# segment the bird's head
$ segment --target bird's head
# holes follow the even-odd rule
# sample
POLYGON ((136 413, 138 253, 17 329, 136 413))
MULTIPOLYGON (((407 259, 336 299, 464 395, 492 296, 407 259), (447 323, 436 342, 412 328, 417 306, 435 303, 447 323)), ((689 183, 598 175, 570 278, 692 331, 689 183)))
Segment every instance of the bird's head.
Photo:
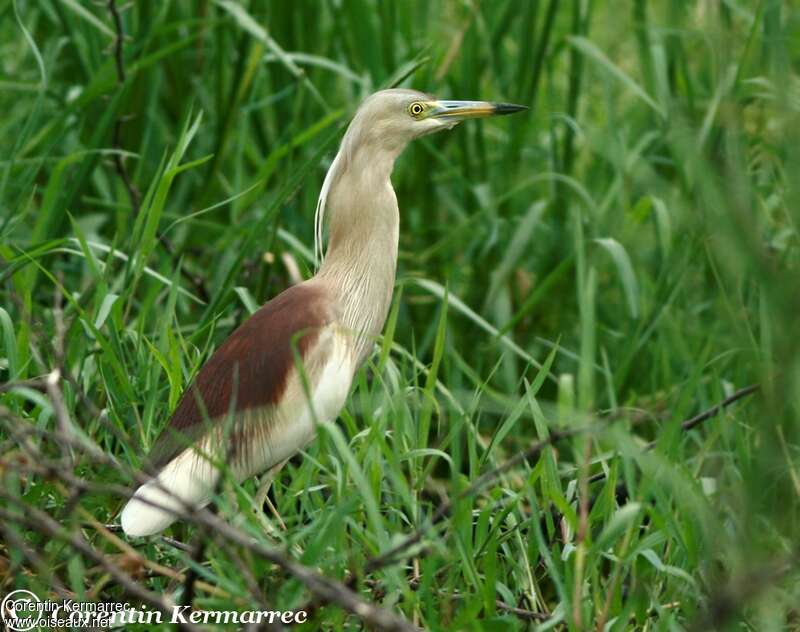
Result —
POLYGON ((372 145, 377 144, 383 145, 388 149, 399 151, 406 144, 415 138, 446 129, 451 129, 462 120, 508 114, 527 109, 527 106, 479 101, 440 100, 430 95, 418 91, 405 89, 388 89, 374 93, 362 103, 353 119, 348 134, 358 138, 361 143, 372 145))
POLYGON ((508 114, 527 109, 527 106, 479 101, 440 100, 428 94, 408 89, 388 89, 374 93, 363 101, 352 120, 342 141, 340 149, 325 178, 318 201, 315 217, 315 248, 318 260, 322 259, 323 228, 324 218, 329 198, 337 198, 341 217, 360 212, 365 201, 370 201, 376 193, 371 187, 377 182, 384 191, 383 179, 389 179, 396 157, 410 141, 431 133, 452 128, 464 119, 508 114), (347 187, 336 187, 348 173, 354 174, 361 184, 354 188, 352 180, 347 187))

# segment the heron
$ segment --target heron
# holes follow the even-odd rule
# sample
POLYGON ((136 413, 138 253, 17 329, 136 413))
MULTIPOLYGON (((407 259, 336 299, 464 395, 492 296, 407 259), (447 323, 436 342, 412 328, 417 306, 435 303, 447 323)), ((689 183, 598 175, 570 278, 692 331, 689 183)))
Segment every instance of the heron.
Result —
POLYGON ((314 276, 283 291, 256 311, 219 346, 186 389, 167 424, 156 439, 148 457, 151 478, 138 487, 121 512, 121 526, 128 536, 155 535, 173 523, 183 509, 209 504, 221 480, 220 459, 236 482, 276 470, 314 438, 317 424, 334 421, 345 404, 355 373, 369 356, 384 325, 392 299, 396 273, 400 216, 391 176, 396 159, 411 140, 449 128, 466 119, 508 114, 528 109, 520 105, 481 101, 442 100, 411 89, 384 89, 369 96, 358 106, 324 179, 316 207, 314 232, 315 252, 320 263, 314 276), (323 223, 328 220, 327 247, 323 256, 323 223))

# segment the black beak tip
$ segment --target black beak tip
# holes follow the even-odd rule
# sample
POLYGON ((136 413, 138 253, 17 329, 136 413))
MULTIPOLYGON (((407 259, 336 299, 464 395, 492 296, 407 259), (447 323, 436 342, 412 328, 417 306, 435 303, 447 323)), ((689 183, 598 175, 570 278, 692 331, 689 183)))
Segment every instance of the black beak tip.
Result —
POLYGON ((530 109, 527 106, 508 103, 494 103, 494 113, 498 115, 506 115, 530 109))

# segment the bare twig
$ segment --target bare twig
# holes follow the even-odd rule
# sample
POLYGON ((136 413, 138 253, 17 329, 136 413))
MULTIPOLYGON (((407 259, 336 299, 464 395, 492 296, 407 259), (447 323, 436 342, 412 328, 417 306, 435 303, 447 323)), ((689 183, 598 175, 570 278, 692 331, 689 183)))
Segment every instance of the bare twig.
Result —
MULTIPOLYGON (((725 408, 731 404, 753 393, 759 389, 759 384, 752 384, 738 390, 726 398, 716 405, 697 415, 684 421, 681 425, 684 430, 690 430, 701 423, 715 416, 725 408)), ((655 442, 652 442, 647 448, 651 448, 655 446, 655 442)))
MULTIPOLYGON (((517 606, 513 606, 498 598, 495 602, 496 607, 501 610, 509 613, 523 620, 543 622, 552 618, 551 614, 544 612, 537 612, 517 606)), ((381 597, 386 594, 386 589, 380 580, 366 578, 363 583, 370 588, 374 595, 376 593, 381 597)), ((447 591, 446 594, 443 590, 440 594, 444 598, 460 599, 466 597, 463 593, 447 591)), ((408 584, 411 589, 415 591, 420 587, 420 577, 415 577, 410 580, 408 584)), ((433 575, 439 575, 447 567, 440 567, 433 575)), ((351 574, 348 579, 352 578, 351 574)))
MULTIPOLYGON (((115 168, 126 189, 135 216, 139 213, 141 202, 141 195, 131 179, 124 164, 121 142, 122 117, 115 120, 112 141, 113 148, 121 150, 113 153, 113 159, 115 168)), ((117 83, 120 88, 125 85, 126 79, 123 45, 125 36, 121 16, 115 0, 108 0, 107 6, 112 18, 115 32, 114 49, 114 55, 117 78, 117 83)))
MULTIPOLYGON (((191 606, 194 600, 195 586, 198 580, 198 574, 194 566, 190 566, 187 570, 183 582, 183 588, 181 601, 183 605, 191 606)), ((193 563, 201 566, 205 553, 205 546, 208 539, 204 537, 197 537, 192 553, 191 558, 193 563)), ((205 536, 205 529, 198 532, 205 536)))
MULTIPOLYGON (((580 433, 590 431, 589 426, 564 430, 557 430, 552 432, 548 438, 533 443, 528 448, 496 467, 480 476, 457 496, 459 500, 476 493, 508 471, 525 461, 539 455, 545 448, 580 433)), ((379 555, 368 560, 365 566, 365 572, 370 573, 393 563, 415 545, 419 543, 430 528, 436 525, 449 515, 453 505, 452 501, 446 499, 433 514, 429 523, 420 527, 402 541, 379 555)))
MULTIPOLYGON (((77 532, 69 532, 45 512, 29 505, 21 501, 1 488, 0 493, 9 501, 18 505, 21 510, 19 514, 0 508, 0 517, 4 521, 14 522, 25 525, 29 528, 46 536, 66 542, 72 548, 105 569, 117 582, 127 594, 170 616, 174 605, 164 598, 144 588, 139 584, 127 573, 123 571, 104 555, 98 552, 77 532)), ((202 628, 189 623, 182 623, 177 623, 181 629, 202 631, 202 628)))
POLYGON ((544 622, 549 620, 553 616, 545 613, 537 612, 510 605, 500 600, 496 600, 496 607, 501 610, 509 613, 521 619, 531 621, 544 622))
MULTIPOLYGON (((201 526, 216 538, 221 538, 273 563, 304 584, 319 603, 332 603, 361 618, 365 624, 381 630, 399 630, 406 632, 417 629, 403 618, 365 600, 351 588, 357 577, 351 576, 352 581, 343 583, 327 577, 301 564, 282 552, 263 545, 244 532, 230 525, 207 509, 200 509, 191 513, 185 510, 175 511, 178 517, 201 526)), ((455 498, 460 499, 479 492, 516 466, 539 455, 544 449, 576 435, 605 428, 606 424, 595 423, 591 425, 554 431, 549 437, 531 444, 528 448, 477 478, 455 498)), ((29 470, 64 480, 67 489, 100 491, 129 498, 133 490, 123 486, 98 483, 78 478, 70 468, 61 468, 53 462, 47 463, 38 452, 26 466, 29 470)), ((452 510, 454 501, 446 499, 425 526, 419 528, 398 545, 369 560, 364 569, 368 573, 395 562, 421 541, 427 531, 448 516, 452 510)), ((75 445, 97 462, 111 466, 141 482, 151 480, 142 474, 134 471, 92 444, 87 446, 80 436, 68 436, 63 439, 71 445, 75 445)), ((738 391, 710 409, 683 422, 682 427, 687 430, 712 417, 725 407, 756 390, 757 386, 750 386, 738 391)), ((68 537, 66 533, 54 534, 52 524, 59 525, 46 513, 51 522, 37 528, 40 532, 64 539, 68 537)), ((44 431, 30 428, 25 424, 25 434, 37 433, 46 438, 54 438, 44 431)), ((109 571, 127 590, 124 580, 134 581, 126 573, 117 569, 124 577, 120 578, 109 571)), ((23 516, 25 520, 39 522, 41 511, 23 516)), ((101 557, 83 538, 79 538, 83 545, 101 557)), ((69 535, 68 543, 73 546, 76 535, 69 535)), ((0 410, 4 416, 11 416, 10 411, 0 410)), ((77 545, 76 549, 96 560, 77 545)), ((3 515, 17 516, 4 510, 3 515)), ((520 617, 524 612, 513 612, 520 617)), ((530 612, 540 618, 539 613, 530 612)))
POLYGON ((42 577, 47 579, 49 585, 60 595, 64 597, 70 596, 70 593, 54 568, 44 560, 38 552, 31 548, 25 540, 16 531, 16 525, 12 526, 11 522, 3 521, 1 528, 8 544, 13 546, 17 550, 23 554, 39 572, 42 577))
MULTIPOLYGON (((732 394, 710 408, 692 417, 685 420, 681 423, 681 428, 685 431, 691 430, 700 424, 714 417, 727 407, 739 400, 756 392, 759 388, 759 384, 751 384, 736 391, 732 394)), ((604 472, 600 472, 588 478, 588 482, 592 483, 604 480, 606 476, 604 472)), ((654 449, 658 442, 654 440, 648 443, 644 449, 648 451, 654 449)))
MULTIPOLYGON (((113 152, 113 162, 116 171, 125 186, 134 216, 138 215, 141 207, 141 193, 133 182, 125 166, 124 158, 125 154, 122 148, 121 134, 124 117, 118 117, 115 123, 112 138, 112 145, 117 151, 113 152)), ((107 0, 107 7, 112 18, 115 34, 113 49, 117 78, 117 85, 121 90, 127 79, 123 47, 125 36, 121 15, 121 11, 116 4, 116 0, 107 0)), ((182 266, 179 273, 190 282, 201 299, 205 301, 209 301, 209 294, 201 277, 193 275, 182 266)), ((157 239, 171 258, 175 259, 175 250, 170 242, 161 234, 157 239)))
MULTIPOLYGON (((192 553, 192 546, 173 538, 166 536, 160 536, 160 539, 166 544, 183 552, 192 553)), ((114 525, 118 528, 120 526, 114 525)))
MULTIPOLYGON (((186 581, 186 574, 180 572, 151 560, 144 556, 123 540, 112 533, 84 509, 78 508, 79 515, 106 540, 122 553, 159 575, 181 582, 186 581)), ((197 581, 196 585, 206 593, 235 601, 241 601, 225 590, 203 581, 197 581)))
POLYGON ((12 390, 18 388, 27 388, 42 392, 46 392, 46 376, 43 378, 32 378, 24 380, 11 381, 0 384, 0 393, 12 390))
MULTIPOLYGON (((43 357, 38 348, 41 344, 41 340, 47 337, 34 322, 29 331, 31 339, 30 352, 40 367, 49 367, 48 373, 37 377, 24 380, 12 381, 0 385, 0 393, 18 388, 31 388, 49 394, 48 379, 52 378, 53 371, 59 371, 60 379, 70 384, 86 408, 91 418, 99 421, 120 440, 130 442, 131 438, 103 417, 101 410, 89 397, 71 373, 66 362, 65 339, 71 325, 64 322, 63 309, 63 300, 66 290, 63 286, 61 273, 54 285, 53 313, 54 329, 52 348, 56 366, 51 366, 43 357)), ((24 310, 25 306, 21 303, 20 308, 24 310)))
POLYGON ((301 564, 284 554, 263 545, 206 510, 201 510, 196 513, 197 521, 208 525, 214 533, 227 539, 276 564, 293 577, 297 579, 319 598, 339 606, 361 618, 366 624, 388 632, 418 632, 418 629, 403 618, 389 611, 368 602, 342 583, 327 577, 301 564))
MULTIPOLYGON (((520 452, 500 465, 477 478, 471 485, 460 493, 458 498, 463 498, 475 493, 521 463, 539 455, 547 446, 556 444, 564 439, 593 430, 592 426, 553 432, 547 439, 533 443, 528 449, 520 452)), ((365 566, 365 572, 369 573, 393 563, 405 552, 421 541, 427 530, 439 523, 452 510, 452 502, 446 499, 435 512, 427 525, 423 525, 401 542, 379 555, 368 560, 365 566)), ((681 425, 684 430, 689 430, 706 420, 712 418, 722 410, 736 401, 758 390, 758 385, 754 384, 740 389, 709 409, 684 421, 681 425)), ((588 482, 595 482, 604 478, 606 474, 602 473, 589 477, 588 482)), ((647 449, 651 449, 655 446, 655 442, 648 444, 647 449)), ((608 422, 614 422, 613 418, 608 422)))
MULTIPOLYGON (((357 616, 370 626, 389 632, 418 632, 418 628, 412 625, 402 617, 365 600, 341 582, 325 576, 301 564, 282 552, 269 548, 223 520, 207 509, 199 508, 193 510, 169 508, 179 519, 205 526, 214 537, 221 537, 275 564, 304 585, 318 599, 326 603, 332 603, 357 616)), ((83 489, 102 492, 128 498, 132 496, 134 490, 125 486, 88 481, 74 475, 71 469, 61 467, 56 463, 46 461, 41 454, 33 454, 35 458, 28 463, 16 463, 18 467, 61 479, 71 489, 83 489)), ((128 467, 101 451, 92 451, 91 456, 99 462, 112 466, 140 482, 151 481, 149 477, 128 467)), ((35 522, 43 512, 37 510, 26 518, 35 522)), ((0 488, 0 495, 25 505, 0 488)), ((168 509, 142 497, 140 501, 162 508, 168 509)), ((70 437, 67 442, 85 447, 74 438, 70 437)), ((111 573, 125 586, 124 580, 111 573)), ((93 560, 98 554, 92 550, 93 560)), ((130 581, 130 577, 116 569, 130 581)), ((54 524, 48 514, 43 514, 54 524)), ((83 552, 84 548, 74 547, 83 552)), ((84 540, 84 545, 91 549, 84 540)))

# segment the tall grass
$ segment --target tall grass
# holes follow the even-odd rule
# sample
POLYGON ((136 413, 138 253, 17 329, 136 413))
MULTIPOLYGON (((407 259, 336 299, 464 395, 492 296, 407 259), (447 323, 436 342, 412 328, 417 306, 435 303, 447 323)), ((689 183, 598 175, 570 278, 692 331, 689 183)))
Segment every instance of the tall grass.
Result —
POLYGON ((198 527, 175 525, 168 537, 123 543, 111 532, 123 499, 101 484, 130 485, 130 474, 79 445, 93 445, 127 466, 138 467, 185 386, 217 344, 257 306, 312 269, 312 209, 344 125, 362 96, 396 82, 439 95, 530 104, 528 115, 472 123, 414 144, 400 159, 393 178, 402 215, 399 274, 394 306, 379 350, 359 374, 345 412, 276 479, 269 499, 282 521, 252 508, 257 483, 225 484, 218 513, 261 545, 279 549, 425 629, 785 630, 798 627, 800 539, 800 268, 800 11, 787 1, 503 1, 491 2, 142 2, 121 12, 122 47, 112 12, 102 4, 58 0, 0 5, 0 378, 2 533, 0 571, 3 593, 22 587, 39 594, 136 601, 125 583, 68 539, 78 536, 150 591, 178 602, 190 595, 196 608, 317 605, 307 629, 360 628, 359 618, 309 593, 307 585, 252 551, 200 530, 207 543, 199 556, 175 544, 196 542, 198 527), (369 573, 369 562, 426 524, 443 503, 452 505, 403 556, 369 573), (753 382, 759 391, 688 431, 679 423, 753 382), (475 490, 469 484, 554 432, 558 438, 475 490), (36 529, 36 510, 54 518, 61 530, 36 529), (71 490, 75 478, 102 485, 71 490))

